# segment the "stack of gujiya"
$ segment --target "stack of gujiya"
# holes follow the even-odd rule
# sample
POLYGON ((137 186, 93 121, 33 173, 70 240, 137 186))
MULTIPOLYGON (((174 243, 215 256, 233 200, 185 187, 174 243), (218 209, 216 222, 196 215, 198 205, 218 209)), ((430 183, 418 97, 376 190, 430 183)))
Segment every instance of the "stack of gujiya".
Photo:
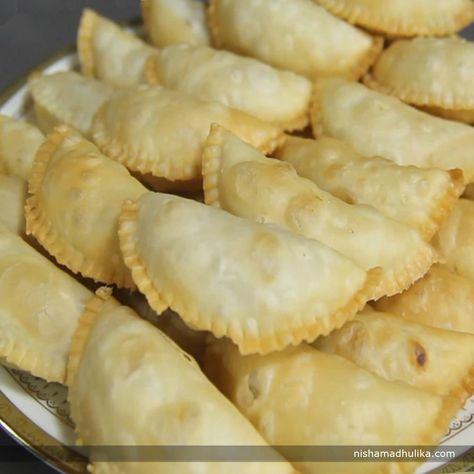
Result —
POLYGON ((454 415, 474 391, 474 186, 474 44, 453 35, 474 20, 474 4, 467 0, 212 0, 208 6, 195 0, 141 0, 148 43, 89 9, 83 12, 76 45, 82 72, 32 73, 28 85, 34 104, 36 125, 0 116, 1 200, 0 257, 0 354, 4 362, 49 380, 66 384, 79 443, 91 446, 91 470, 95 473, 356 473, 413 473, 418 463, 386 461, 361 463, 285 460, 278 446, 433 445, 440 441, 454 415), (167 459, 145 461, 130 446, 172 446, 264 446, 272 461, 167 459), (119 458, 106 461, 95 455, 102 446, 118 446, 119 458), (129 289, 126 307, 113 298, 113 287, 129 289), (90 291, 92 282, 109 286, 90 291))

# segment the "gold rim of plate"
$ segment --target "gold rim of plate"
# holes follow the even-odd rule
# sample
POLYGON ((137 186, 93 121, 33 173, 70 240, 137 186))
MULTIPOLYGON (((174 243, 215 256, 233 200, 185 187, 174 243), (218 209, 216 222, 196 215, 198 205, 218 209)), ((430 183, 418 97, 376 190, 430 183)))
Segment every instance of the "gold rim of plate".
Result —
MULTIPOLYGON (((12 438, 47 464, 68 474, 88 474, 87 467, 88 463, 87 459, 71 449, 65 446, 49 435, 34 423, 22 412, 0 391, 0 427, 12 438)), ((42 70, 69 54, 76 52, 75 47, 71 45, 57 51, 40 63, 30 71, 16 80, 0 94, 0 108, 27 83, 28 76, 35 70, 42 70)), ((436 470, 431 474, 440 473, 463 473, 474 472, 474 448, 465 453, 460 459, 451 462, 436 470)))

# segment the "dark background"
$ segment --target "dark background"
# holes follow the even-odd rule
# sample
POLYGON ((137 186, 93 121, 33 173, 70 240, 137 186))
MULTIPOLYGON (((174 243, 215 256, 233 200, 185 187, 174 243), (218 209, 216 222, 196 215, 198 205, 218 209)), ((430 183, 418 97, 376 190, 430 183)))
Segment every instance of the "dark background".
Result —
MULTIPOLYGON (((56 51, 67 46, 74 44, 81 11, 86 7, 92 8, 100 13, 117 21, 123 21, 135 19, 140 16, 140 0, 0 0, 0 93, 17 79, 30 71, 56 51)), ((6 464, 0 459, 0 474, 52 474, 56 471, 39 462, 35 462, 35 458, 25 450, 25 463, 6 464)), ((9 438, 0 430, 0 446, 11 442, 9 438)), ((474 39, 474 26, 465 31, 464 36, 474 39)))

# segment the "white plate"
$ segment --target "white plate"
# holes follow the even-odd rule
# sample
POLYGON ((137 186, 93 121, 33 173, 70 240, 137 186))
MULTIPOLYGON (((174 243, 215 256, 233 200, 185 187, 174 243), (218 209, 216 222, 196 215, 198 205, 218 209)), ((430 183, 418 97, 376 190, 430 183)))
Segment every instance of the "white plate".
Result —
MULTIPOLYGON (((15 438, 38 455, 46 462, 66 472, 85 474, 85 460, 67 460, 70 454, 68 450, 60 451, 48 448, 55 446, 70 446, 74 444, 75 436, 72 423, 69 417, 69 407, 67 401, 67 389, 60 384, 47 382, 23 372, 6 368, 0 365, 0 385, 3 397, 0 396, 0 419, 3 427, 15 438)), ((466 450, 474 444, 474 397, 471 397, 464 407, 452 421, 449 430, 441 444, 445 446, 466 446, 466 450)), ((21 118, 25 116, 30 107, 27 90, 24 78, 0 103, 0 114, 21 118)), ((55 59, 49 61, 49 65, 43 68, 48 73, 77 68, 77 57, 75 53, 62 52, 57 54, 55 59)), ((438 463, 426 463, 418 469, 417 474, 425 474, 443 465, 443 461, 438 463)))

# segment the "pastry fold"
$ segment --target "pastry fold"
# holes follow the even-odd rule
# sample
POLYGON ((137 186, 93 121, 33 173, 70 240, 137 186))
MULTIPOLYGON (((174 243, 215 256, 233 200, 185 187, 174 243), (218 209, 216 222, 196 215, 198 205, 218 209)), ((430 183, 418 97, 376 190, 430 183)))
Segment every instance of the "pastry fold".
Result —
POLYGON ((429 272, 406 291, 393 297, 383 298, 374 303, 377 310, 393 313, 403 317, 411 321, 430 326, 474 334, 474 281, 460 276, 444 265, 432 265, 429 272))
POLYGON ((289 136, 276 154, 279 158, 291 164, 300 175, 311 180, 324 190, 350 204, 362 204, 372 206, 389 217, 409 225, 418 230, 429 242, 454 207, 464 188, 462 172, 458 170, 445 171, 435 168, 419 168, 415 166, 402 166, 384 158, 363 156, 344 142, 324 136, 317 140, 307 139, 289 136))
POLYGON ((382 2, 378 0, 314 0, 326 8, 332 13, 351 23, 392 36, 445 36, 459 31, 474 20, 474 6, 470 0, 386 0, 382 2))
POLYGON ((327 135, 346 142, 361 154, 368 156, 381 156, 402 165, 412 165, 423 168, 438 168, 446 170, 457 168, 463 171, 465 183, 474 182, 474 160, 472 152, 474 145, 474 129, 468 125, 435 117, 403 103, 399 99, 376 92, 361 84, 340 79, 328 79, 317 83, 315 90, 315 97, 311 119, 315 136, 327 135))
POLYGON ((439 395, 458 397, 460 407, 474 391, 474 335, 450 330, 435 328, 416 323, 390 313, 376 312, 368 306, 352 320, 326 337, 319 338, 313 343, 316 348, 325 352, 337 354, 353 362, 359 366, 388 380, 398 380, 439 395))
POLYGON ((130 273, 123 261, 120 251, 117 233, 118 217, 124 200, 137 198, 148 190, 133 178, 123 166, 101 154, 97 148, 79 134, 66 126, 60 126, 52 132, 37 153, 33 173, 29 182, 29 191, 31 195, 27 200, 26 210, 27 234, 33 234, 43 247, 61 263, 74 272, 101 282, 134 288, 130 273))
POLYGON ((383 47, 383 39, 375 38, 332 15, 316 3, 305 0, 274 0, 267 2, 252 0, 211 0, 209 8, 209 23, 214 45, 219 48, 225 48, 246 56, 251 56, 279 68, 289 70, 313 80, 321 77, 340 76, 357 79, 364 74, 380 53, 383 47))
POLYGON ((86 303, 93 296, 91 292, 31 247, 19 237, 0 224, 0 357, 10 364, 50 381, 65 383, 66 367, 72 337, 86 303))
MULTIPOLYGON (((388 446, 437 444, 447 430, 453 410, 453 401, 399 382, 387 381, 334 354, 326 354, 304 344, 264 356, 253 355, 241 356, 236 347, 227 341, 219 341, 210 346, 206 352, 204 369, 210 378, 253 424, 270 443, 283 446, 300 445, 311 447, 326 446, 388 446)), ((379 462, 306 462, 302 456, 294 465, 304 474, 355 474, 406 473, 415 471, 415 463, 379 462)))
POLYGON ((160 84, 168 88, 178 90, 185 94, 204 100, 214 100, 254 116, 260 119, 278 125, 286 130, 303 129, 308 122, 312 85, 310 81, 291 72, 277 69, 252 58, 240 56, 231 52, 204 47, 198 47, 182 44, 169 46, 160 50, 159 54, 150 58, 147 62, 146 71, 147 81, 151 84, 160 84))
POLYGON ((215 446, 259 446, 270 450, 264 439, 227 399, 211 384, 191 357, 180 349, 159 330, 137 316, 130 308, 120 305, 109 297, 106 288, 100 288, 96 297, 89 301, 73 340, 68 367, 69 399, 78 437, 78 444, 89 446, 91 450, 92 471, 96 474, 153 474, 160 473, 192 474, 197 472, 205 474, 232 473, 293 474, 295 470, 275 452, 275 462, 264 463, 212 462, 205 460, 199 447, 207 448, 215 446), (200 462, 192 462, 176 457, 177 462, 166 461, 166 455, 187 447, 193 448, 200 462), (147 461, 146 454, 151 452, 156 458, 155 462, 147 461))
POLYGON ((163 47, 170 44, 183 43, 194 45, 208 45, 210 42, 210 35, 207 28, 206 15, 206 7, 204 3, 198 0, 141 0, 141 7, 144 25, 146 31, 149 39, 152 44, 158 47, 163 47))
POLYGON ((78 54, 82 73, 89 78, 96 78, 114 87, 121 88, 134 86, 144 82, 144 69, 147 58, 151 55, 156 54, 157 50, 143 41, 135 35, 123 29, 112 21, 102 16, 90 9, 84 9, 78 30, 77 45, 78 54))
POLYGON ((187 181, 201 179, 201 159, 202 147, 212 123, 217 122, 230 129, 243 139, 265 152, 271 152, 281 141, 282 133, 279 128, 240 111, 235 110, 216 102, 202 101, 162 87, 142 85, 138 87, 116 92, 111 99, 101 107, 94 118, 92 135, 95 142, 106 155, 122 163, 129 169, 173 181, 187 181))
POLYGON ((349 258, 366 270, 376 267, 382 268, 380 280, 372 295, 373 299, 401 292, 426 273, 437 257, 436 252, 415 230, 386 216, 372 207, 348 204, 324 191, 311 181, 298 175, 290 164, 266 157, 258 151, 218 125, 213 125, 203 153, 203 181, 206 203, 230 212, 235 215, 260 222, 277 224, 289 230, 320 242, 349 258))
POLYGON ((86 136, 90 136, 93 116, 99 107, 112 96, 113 88, 103 83, 71 71, 45 75, 37 74, 32 76, 29 81, 29 87, 34 103, 36 120, 41 130, 45 133, 49 133, 57 126, 63 124, 71 126, 86 136))
POLYGON ((120 218, 119 238, 124 259, 140 291, 145 294, 151 307, 159 313, 171 306, 193 329, 208 330, 217 337, 228 336, 237 344, 242 353, 266 353, 328 333, 353 316, 371 296, 379 278, 379 271, 373 270, 368 273, 347 258, 317 242, 289 232, 276 226, 254 223, 197 202, 171 195, 148 193, 135 203, 126 202, 120 218))

